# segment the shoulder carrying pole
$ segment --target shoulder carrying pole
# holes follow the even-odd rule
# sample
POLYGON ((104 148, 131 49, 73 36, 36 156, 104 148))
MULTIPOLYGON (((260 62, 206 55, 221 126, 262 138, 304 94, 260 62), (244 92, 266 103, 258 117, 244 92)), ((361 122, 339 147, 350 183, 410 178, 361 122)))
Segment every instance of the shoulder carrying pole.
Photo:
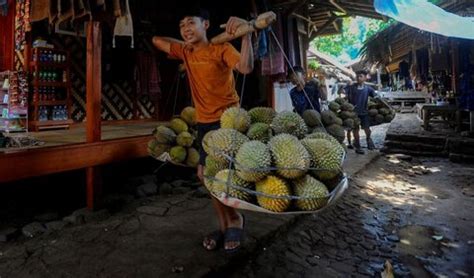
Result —
MULTIPOLYGON (((270 11, 261 14, 254 20, 250 21, 248 25, 243 25, 239 27, 233 35, 226 32, 224 32, 212 38, 211 41, 212 44, 219 44, 224 43, 243 36, 254 31, 266 28, 272 24, 276 19, 276 14, 270 11)), ((225 28, 225 23, 219 27, 225 28)))

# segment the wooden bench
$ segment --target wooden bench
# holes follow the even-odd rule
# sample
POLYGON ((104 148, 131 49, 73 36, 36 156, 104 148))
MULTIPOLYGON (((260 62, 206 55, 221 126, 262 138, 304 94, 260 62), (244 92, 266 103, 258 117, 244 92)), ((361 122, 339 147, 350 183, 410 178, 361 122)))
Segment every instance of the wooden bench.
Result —
POLYGON ((433 117, 440 116, 442 121, 449 124, 455 123, 453 124, 457 125, 457 114, 458 108, 454 105, 447 105, 425 104, 416 104, 416 110, 419 118, 423 123, 423 128, 428 131, 430 121, 433 121, 433 117))

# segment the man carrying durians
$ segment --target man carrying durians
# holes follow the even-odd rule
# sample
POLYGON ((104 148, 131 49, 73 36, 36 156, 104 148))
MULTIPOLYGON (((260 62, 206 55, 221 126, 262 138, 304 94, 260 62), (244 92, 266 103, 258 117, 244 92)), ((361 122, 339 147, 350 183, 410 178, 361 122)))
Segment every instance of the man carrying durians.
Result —
MULTIPOLYGON (((153 45, 173 57, 183 61, 191 88, 193 102, 195 106, 198 135, 197 139, 200 146, 200 162, 196 173, 202 182, 206 155, 201 143, 204 136, 209 131, 219 129, 219 121, 222 114, 227 108, 239 105, 239 98, 236 91, 233 71, 235 70, 243 74, 249 74, 253 69, 253 53, 250 33, 243 36, 240 54, 230 43, 216 44, 210 44, 206 33, 209 26, 209 13, 205 10, 194 6, 182 14, 179 24, 180 33, 183 40, 157 36, 153 37, 153 45)), ((243 215, 239 213, 233 208, 224 205, 211 196, 213 205, 216 211, 220 227, 215 231, 207 235, 203 241, 203 246, 208 250, 215 250, 221 247, 230 252, 240 249, 243 234, 244 222, 243 215)), ((251 23, 236 17, 230 17, 226 25, 226 32, 233 35, 239 26, 251 23)))

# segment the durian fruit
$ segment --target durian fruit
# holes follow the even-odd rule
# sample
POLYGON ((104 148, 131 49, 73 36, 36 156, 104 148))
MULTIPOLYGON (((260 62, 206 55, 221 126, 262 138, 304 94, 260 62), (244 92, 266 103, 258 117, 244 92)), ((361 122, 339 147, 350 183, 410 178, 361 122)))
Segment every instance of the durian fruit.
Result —
POLYGON ((271 125, 276 134, 280 134, 285 133, 293 135, 299 138, 303 138, 307 133, 308 129, 302 117, 296 113, 289 111, 284 111, 277 114, 273 120, 271 125))
POLYGON ((371 109, 368 111, 369 115, 369 116, 374 117, 378 114, 378 110, 376 109, 371 109))
POLYGON ((274 137, 269 141, 269 145, 275 166, 278 168, 277 172, 283 177, 290 179, 298 178, 305 174, 310 164, 310 158, 308 152, 298 139, 297 137, 287 134, 281 134, 274 137))
POLYGON ((328 140, 336 144, 339 144, 339 142, 336 138, 329 134, 325 132, 314 132, 306 136, 306 138, 315 139, 323 139, 328 140))
POLYGON ((261 141, 265 143, 267 143, 270 138, 271 138, 272 134, 272 130, 269 124, 256 122, 258 123, 256 123, 252 124, 247 132, 247 136, 248 136, 250 140, 256 140, 261 141))
POLYGON ((221 196, 226 193, 231 197, 237 198, 241 200, 247 201, 251 201, 251 194, 243 190, 238 190, 240 189, 234 187, 240 187, 250 189, 252 189, 252 184, 243 180, 236 175, 234 170, 225 169, 220 171, 216 174, 215 178, 210 181, 211 184, 210 189, 213 194, 217 196, 221 196))
POLYGON ((305 110, 302 115, 303 119, 308 127, 317 127, 322 126, 322 122, 320 113, 317 111, 313 109, 307 109, 309 110, 305 110))
POLYGON ((310 134, 315 133, 321 132, 323 133, 327 133, 326 129, 322 126, 321 127, 317 127, 313 128, 310 134))
POLYGON ((158 140, 154 139, 153 139, 149 141, 147 146, 148 152, 151 156, 156 157, 158 157, 164 153, 169 151, 171 147, 170 145, 159 143, 158 140))
POLYGON ((204 173, 203 173, 205 177, 213 177, 220 171, 228 168, 229 164, 228 162, 224 161, 218 160, 211 156, 206 156, 205 162, 204 173))
POLYGON ((189 132, 185 131, 179 134, 176 139, 177 144, 184 147, 188 147, 192 146, 194 139, 193 137, 189 132))
POLYGON ((334 124, 336 120, 337 116, 333 111, 332 111, 329 110, 321 112, 322 123, 323 121, 324 126, 328 126, 334 124))
POLYGON ((259 141, 249 141, 242 145, 237 153, 235 158, 236 162, 235 167, 237 170, 237 175, 244 180, 250 182, 255 182, 260 180, 266 176, 269 172, 268 168, 271 166, 272 159, 270 151, 267 145, 259 141))
POLYGON ((339 97, 335 99, 334 102, 339 103, 337 104, 341 105, 347 101, 343 98, 339 97))
POLYGON ((345 138, 345 131, 343 127, 341 125, 333 124, 334 125, 327 126, 326 129, 328 133, 334 137, 341 143, 343 143, 345 138))
POLYGON ((187 150, 186 165, 190 166, 191 167, 197 167, 199 163, 199 160, 200 156, 198 151, 194 148, 188 148, 187 150))
POLYGON ((231 107, 225 110, 225 112, 221 115, 220 122, 221 128, 229 128, 234 129, 240 132, 245 133, 248 129, 250 125, 251 120, 249 115, 247 111, 241 108, 235 107, 231 107))
POLYGON ((369 99, 368 104, 368 108, 371 109, 377 109, 378 105, 377 103, 369 99))
POLYGON ((296 207, 302 210, 308 211, 317 210, 323 207, 327 204, 329 192, 327 188, 324 184, 313 177, 309 175, 305 175, 305 176, 299 179, 293 181, 293 187, 294 195, 298 197, 302 197, 302 199, 296 199, 296 207))
POLYGON ((237 152, 244 142, 245 143, 250 140, 243 134, 234 129, 224 128, 220 128, 212 133, 209 138, 207 143, 208 153, 217 159, 224 161, 228 161, 228 157, 234 157, 237 152))
POLYGON ((395 115, 394 113, 390 113, 384 117, 385 122, 389 123, 390 122, 394 119, 395 115))
POLYGON ((354 121, 354 119, 350 118, 346 119, 343 122, 343 126, 351 130, 355 128, 354 121))
POLYGON ((175 143, 176 137, 176 133, 171 129, 165 126, 161 125, 160 124, 153 132, 153 134, 158 143, 171 145, 175 143))
POLYGON ((342 111, 339 116, 340 116, 341 119, 344 120, 352 118, 354 118, 354 113, 349 111, 342 111))
POLYGON ((276 114, 276 112, 273 108, 265 107, 256 107, 249 110, 248 113, 251 119, 251 124, 258 123, 264 123, 270 125, 272 122, 276 114))
POLYGON ((188 131, 188 126, 185 121, 179 118, 173 118, 170 123, 170 127, 176 134, 180 134, 181 132, 188 131))
MULTIPOLYGON (((275 196, 280 196, 282 197, 291 195, 290 187, 288 185, 284 180, 275 176, 268 176, 260 181, 256 183, 256 191, 265 194, 275 196)), ((257 195, 257 202, 261 207, 274 212, 284 212, 290 207, 291 201, 290 199, 282 198, 274 198, 268 197, 261 195, 257 195)))
POLYGON ((306 147, 311 156, 312 162, 313 163, 312 167, 317 168, 313 172, 318 179, 323 181, 332 179, 340 174, 343 160, 345 152, 342 146, 328 140, 322 139, 316 139, 306 138, 302 140, 302 144, 306 147))
POLYGON ((338 118, 335 119, 335 123, 333 124, 339 125, 341 125, 339 126, 343 125, 343 120, 342 119, 338 117, 338 118))
POLYGON ((344 111, 348 111, 350 112, 354 110, 354 106, 350 103, 348 102, 346 102, 341 105, 341 110, 344 111))
POLYGON ((195 108, 190 106, 188 106, 183 109, 180 114, 180 118, 184 120, 188 125, 188 126, 192 126, 196 125, 196 115, 195 108))
POLYGON ((341 106, 336 102, 332 101, 334 102, 330 102, 328 106, 330 110, 334 112, 335 113, 336 113, 340 110, 341 106))
POLYGON ((378 124, 376 125, 384 123, 385 117, 383 115, 379 114, 378 113, 375 117, 375 124, 378 124))
POLYGON ((201 143, 202 145, 202 147, 207 154, 211 153, 210 152, 209 150, 210 146, 209 142, 212 135, 215 131, 216 130, 212 130, 208 132, 203 136, 203 138, 201 143))
POLYGON ((187 152, 185 148, 181 146, 175 146, 170 149, 170 156, 172 161, 176 163, 181 163, 185 161, 187 154, 187 152))
POLYGON ((385 116, 389 114, 390 114, 390 110, 386 108, 382 108, 378 110, 381 115, 385 116))

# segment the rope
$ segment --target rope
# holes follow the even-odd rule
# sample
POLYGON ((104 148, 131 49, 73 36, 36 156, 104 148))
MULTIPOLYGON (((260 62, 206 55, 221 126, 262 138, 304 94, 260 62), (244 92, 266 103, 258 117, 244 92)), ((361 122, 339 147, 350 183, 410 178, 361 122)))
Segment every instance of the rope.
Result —
MULTIPOLYGON (((173 89, 175 86, 178 81, 179 83, 179 73, 177 73, 173 81, 172 85, 169 90, 167 98, 165 103, 165 107, 168 107, 169 100, 170 100, 173 90, 173 89)), ((173 112, 174 114, 174 111, 173 112)))
MULTIPOLYGON (((294 70, 288 57, 285 52, 283 47, 279 41, 276 35, 271 27, 269 27, 269 31, 277 45, 284 58, 287 63, 289 68, 290 68, 292 72, 296 77, 296 73, 294 70)), ((304 87, 304 85, 302 89, 305 97, 308 101, 310 105, 313 110, 316 110, 307 93, 304 87)), ((321 121, 321 120, 318 119, 320 126, 322 126, 324 130, 326 130, 324 126, 321 121)))
POLYGON ((172 111, 174 117, 176 111, 177 101, 179 91, 179 87, 181 78, 179 78, 179 72, 178 74, 178 79, 175 92, 175 97, 173 106, 173 110, 172 111))
MULTIPOLYGON (((243 98, 245 89, 246 78, 246 74, 243 74, 242 81, 240 96, 239 105, 239 109, 236 118, 238 120, 241 114, 241 107, 243 102, 243 98)), ((229 173, 228 177, 227 178, 227 184, 229 185, 233 182, 231 180, 232 174, 232 167, 234 164, 234 159, 228 159, 229 163, 228 167, 229 173)), ((235 145, 236 141, 237 131, 233 133, 233 137, 231 143, 230 149, 233 149, 235 145)), ((229 190, 230 190, 229 186, 227 186, 226 187, 226 192, 225 192, 228 197, 229 194, 229 190)))
MULTIPOLYGON (((259 192, 254 190, 239 186, 233 185, 231 182, 230 184, 226 183, 226 188, 228 189, 230 187, 235 189, 241 191, 257 196, 261 196, 274 199, 298 200, 306 200, 310 199, 312 200, 319 199, 317 200, 323 199, 327 199, 333 196, 339 190, 335 190, 344 182, 344 180, 348 178, 345 175, 344 177, 336 187, 335 189, 330 192, 330 193, 323 197, 318 198, 310 197, 299 196, 289 195, 276 195, 259 192)), ((209 176, 205 176, 205 178, 210 180, 213 181, 218 181, 222 182, 224 180, 216 179, 215 177, 209 176)), ((226 192, 226 197, 227 197, 230 195, 226 192)))

